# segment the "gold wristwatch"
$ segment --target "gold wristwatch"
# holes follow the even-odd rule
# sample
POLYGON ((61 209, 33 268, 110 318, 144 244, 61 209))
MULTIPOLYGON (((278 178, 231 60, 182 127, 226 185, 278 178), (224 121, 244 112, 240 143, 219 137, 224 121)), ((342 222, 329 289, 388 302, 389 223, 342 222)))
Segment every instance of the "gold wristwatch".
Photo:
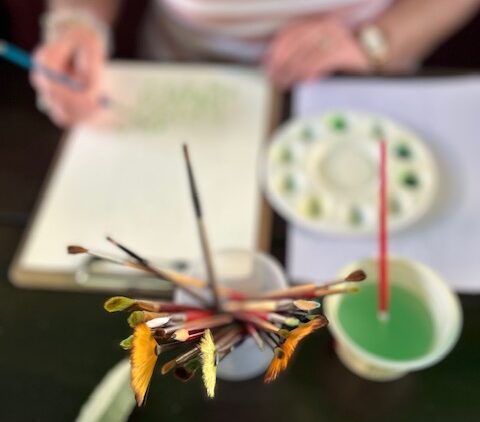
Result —
POLYGON ((358 40, 362 48, 369 59, 374 70, 381 71, 387 62, 389 53, 389 44, 386 35, 382 29, 375 25, 367 25, 362 27, 358 33, 358 40))

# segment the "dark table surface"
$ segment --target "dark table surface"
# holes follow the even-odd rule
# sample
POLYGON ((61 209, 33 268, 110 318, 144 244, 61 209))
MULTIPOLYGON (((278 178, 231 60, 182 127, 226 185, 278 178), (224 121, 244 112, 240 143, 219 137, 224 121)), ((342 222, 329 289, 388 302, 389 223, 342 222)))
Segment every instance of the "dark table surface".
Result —
MULTIPOLYGON (((0 421, 72 421, 91 391, 107 371, 126 354, 118 348, 118 342, 130 333, 122 315, 107 315, 102 309, 106 295, 22 290, 14 288, 8 281, 7 270, 22 234, 61 134, 46 118, 35 110, 33 93, 29 87, 27 75, 7 64, 0 63, 0 421)), ((374 383, 360 379, 346 370, 335 356, 330 335, 324 330, 306 340, 287 373, 272 385, 264 385, 261 378, 239 383, 219 381, 215 400, 206 400, 200 378, 184 386, 170 377, 154 376, 147 406, 134 412, 131 421, 164 420, 187 421, 255 421, 260 420, 323 421, 377 420, 404 421, 447 420, 470 421, 480 420, 480 295, 460 295, 465 319, 461 339, 447 358, 434 367, 408 375, 400 380, 387 383, 374 383)), ((284 223, 276 217, 272 252, 281 259, 284 247, 284 223)))

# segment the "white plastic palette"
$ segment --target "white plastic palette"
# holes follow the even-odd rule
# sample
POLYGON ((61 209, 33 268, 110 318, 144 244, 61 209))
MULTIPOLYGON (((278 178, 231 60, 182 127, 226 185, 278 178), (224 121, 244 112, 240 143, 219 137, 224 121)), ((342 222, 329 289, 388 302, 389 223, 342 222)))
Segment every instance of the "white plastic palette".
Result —
POLYGON ((262 177, 267 197, 277 212, 290 222, 318 232, 341 234, 372 234, 377 232, 378 212, 378 184, 379 140, 383 137, 387 142, 388 159, 389 227, 391 231, 399 230, 411 225, 426 213, 433 204, 438 182, 438 175, 435 160, 423 141, 416 135, 398 123, 379 115, 349 110, 333 110, 328 112, 290 121, 281 127, 275 134, 262 159, 262 177))

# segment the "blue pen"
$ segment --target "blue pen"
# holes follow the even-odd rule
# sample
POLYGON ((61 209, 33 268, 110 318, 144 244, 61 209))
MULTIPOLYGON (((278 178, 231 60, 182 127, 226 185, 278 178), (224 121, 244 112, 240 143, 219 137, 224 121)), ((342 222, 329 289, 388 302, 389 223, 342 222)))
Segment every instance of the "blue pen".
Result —
MULTIPOLYGON (((4 40, 0 39, 0 57, 17 65, 28 70, 34 69, 42 73, 48 78, 61 84, 73 90, 79 91, 83 89, 82 83, 72 79, 66 75, 52 70, 34 61, 31 55, 27 52, 4 40)), ((104 96, 99 98, 99 103, 103 106, 107 106, 111 105, 110 99, 104 96)))

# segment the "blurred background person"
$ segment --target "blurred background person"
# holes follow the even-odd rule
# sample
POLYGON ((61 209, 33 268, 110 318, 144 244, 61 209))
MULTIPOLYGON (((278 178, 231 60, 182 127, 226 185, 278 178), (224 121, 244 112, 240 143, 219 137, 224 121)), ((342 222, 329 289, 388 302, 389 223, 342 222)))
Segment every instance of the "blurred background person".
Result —
MULTIPOLYGON (((138 50, 140 57, 151 60, 174 61, 209 61, 257 64, 262 67, 277 86, 286 89, 296 83, 326 76, 335 72, 356 73, 389 72, 397 73, 412 70, 437 46, 468 21, 477 11, 480 4, 479 0, 331 0, 217 0, 150 0, 140 29, 138 50)), ((84 88, 81 92, 75 92, 54 82, 37 72, 32 73, 31 80, 48 115, 59 125, 68 126, 87 118, 95 112, 100 88, 102 70, 113 47, 110 34, 121 4, 121 0, 50 0, 48 12, 42 18, 43 41, 35 51, 36 60, 51 69, 62 72, 79 81, 84 88)))

